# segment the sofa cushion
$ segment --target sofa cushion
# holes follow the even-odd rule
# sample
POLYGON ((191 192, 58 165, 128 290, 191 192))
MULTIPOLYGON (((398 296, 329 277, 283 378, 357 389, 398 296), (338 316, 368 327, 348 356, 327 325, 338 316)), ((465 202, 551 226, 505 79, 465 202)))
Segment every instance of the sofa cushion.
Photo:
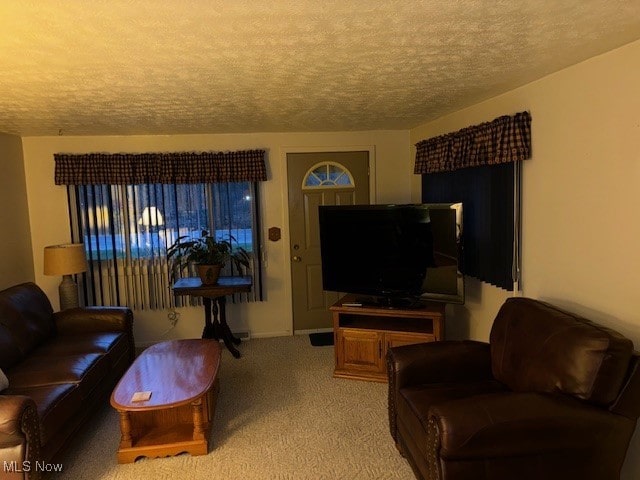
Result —
POLYGON ((464 398, 474 395, 504 391, 504 386, 494 381, 444 384, 417 385, 400 389, 399 395, 397 399, 397 415, 399 428, 406 431, 402 434, 408 433, 420 450, 421 455, 427 456, 427 426, 431 408, 443 402, 464 398))
MULTIPOLYGON (((32 283, 25 283, 0 291, 0 325, 4 326, 10 333, 10 338, 14 345, 20 352, 23 357, 48 337, 52 335, 55 330, 52 314, 53 310, 47 297, 41 289, 32 283)), ((5 368, 18 361, 14 355, 10 355, 2 361, 10 363, 5 368)), ((5 344, 9 339, 5 336, 5 332, 0 332, 0 344, 5 344)))
POLYGON ((501 308, 494 322, 490 337, 493 376, 515 391, 544 392, 555 392, 567 394, 597 404, 607 405, 614 401, 624 380, 633 350, 632 342, 615 331, 593 323, 576 315, 561 310, 553 306, 532 299, 515 297, 507 300, 501 308))
POLYGON ((33 387, 12 387, 3 393, 15 395, 26 395, 33 399, 36 404, 40 420, 41 440, 42 445, 46 444, 50 437, 60 430, 82 406, 82 398, 77 384, 73 383, 63 383, 61 384, 49 385, 33 387))
POLYGON ((108 361, 103 354, 91 353, 93 354, 83 354, 60 356, 45 357, 31 356, 13 368, 8 374, 10 384, 16 388, 25 388, 70 383, 79 383, 80 391, 82 398, 86 398, 89 394, 108 373, 110 366, 108 361))
POLYGON ((54 357, 70 355, 76 355, 88 353, 107 354, 109 362, 111 366, 123 355, 127 353, 129 348, 128 339, 125 333, 119 332, 95 333, 91 332, 68 335, 59 335, 50 339, 31 352, 30 357, 54 357))
POLYGON ((0 324, 0 368, 7 370, 13 365, 19 362, 23 357, 22 353, 20 350, 11 333, 4 325, 0 324))

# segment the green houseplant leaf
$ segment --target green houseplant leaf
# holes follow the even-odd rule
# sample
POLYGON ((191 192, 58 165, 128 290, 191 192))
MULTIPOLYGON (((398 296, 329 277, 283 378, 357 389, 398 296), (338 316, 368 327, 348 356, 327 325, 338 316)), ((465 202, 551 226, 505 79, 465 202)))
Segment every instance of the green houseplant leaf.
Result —
POLYGON ((205 230, 203 230, 200 237, 196 238, 185 236, 178 237, 176 241, 167 249, 167 258, 174 267, 173 272, 177 271, 180 272, 189 267, 190 264, 205 265, 225 265, 227 261, 231 261, 239 270, 241 266, 249 268, 250 262, 250 258, 246 250, 239 246, 233 247, 232 241, 237 243, 233 236, 229 236, 229 240, 217 240, 205 230))

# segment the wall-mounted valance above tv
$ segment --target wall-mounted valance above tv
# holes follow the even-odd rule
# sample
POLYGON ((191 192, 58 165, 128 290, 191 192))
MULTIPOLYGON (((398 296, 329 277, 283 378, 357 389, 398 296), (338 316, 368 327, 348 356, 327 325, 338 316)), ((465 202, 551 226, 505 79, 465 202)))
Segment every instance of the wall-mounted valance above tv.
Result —
POLYGON ((425 301, 436 301, 452 303, 464 303, 464 279, 460 263, 462 258, 462 203, 440 203, 438 204, 320 206, 319 213, 323 285, 324 290, 356 294, 362 303, 374 303, 391 306, 398 305, 405 306, 425 301))

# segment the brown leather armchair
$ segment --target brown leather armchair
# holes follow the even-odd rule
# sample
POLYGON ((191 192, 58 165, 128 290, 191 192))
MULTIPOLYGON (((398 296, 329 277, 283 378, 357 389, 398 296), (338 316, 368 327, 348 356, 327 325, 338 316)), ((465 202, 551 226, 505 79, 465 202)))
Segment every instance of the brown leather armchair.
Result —
POLYGON ((409 461, 418 479, 433 480, 545 480, 577 478, 591 480, 610 480, 618 478, 640 410, 640 388, 639 355, 635 352, 631 341, 614 331, 542 302, 525 298, 509 298, 501 308, 493 324, 489 343, 469 341, 449 341, 390 348, 387 359, 389 382, 389 421, 391 433, 399 450, 409 461))

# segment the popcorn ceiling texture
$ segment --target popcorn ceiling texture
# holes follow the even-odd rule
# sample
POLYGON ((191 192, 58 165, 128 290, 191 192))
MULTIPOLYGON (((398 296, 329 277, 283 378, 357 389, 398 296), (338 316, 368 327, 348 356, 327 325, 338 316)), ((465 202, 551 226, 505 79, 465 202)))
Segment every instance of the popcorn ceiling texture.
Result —
POLYGON ((25 136, 48 135, 157 134, 292 131, 337 131, 409 128, 529 82, 547 74, 640 38, 640 2, 636 0, 424 0, 290 0, 91 0, 1 0, 0 5, 0 132, 25 136))

